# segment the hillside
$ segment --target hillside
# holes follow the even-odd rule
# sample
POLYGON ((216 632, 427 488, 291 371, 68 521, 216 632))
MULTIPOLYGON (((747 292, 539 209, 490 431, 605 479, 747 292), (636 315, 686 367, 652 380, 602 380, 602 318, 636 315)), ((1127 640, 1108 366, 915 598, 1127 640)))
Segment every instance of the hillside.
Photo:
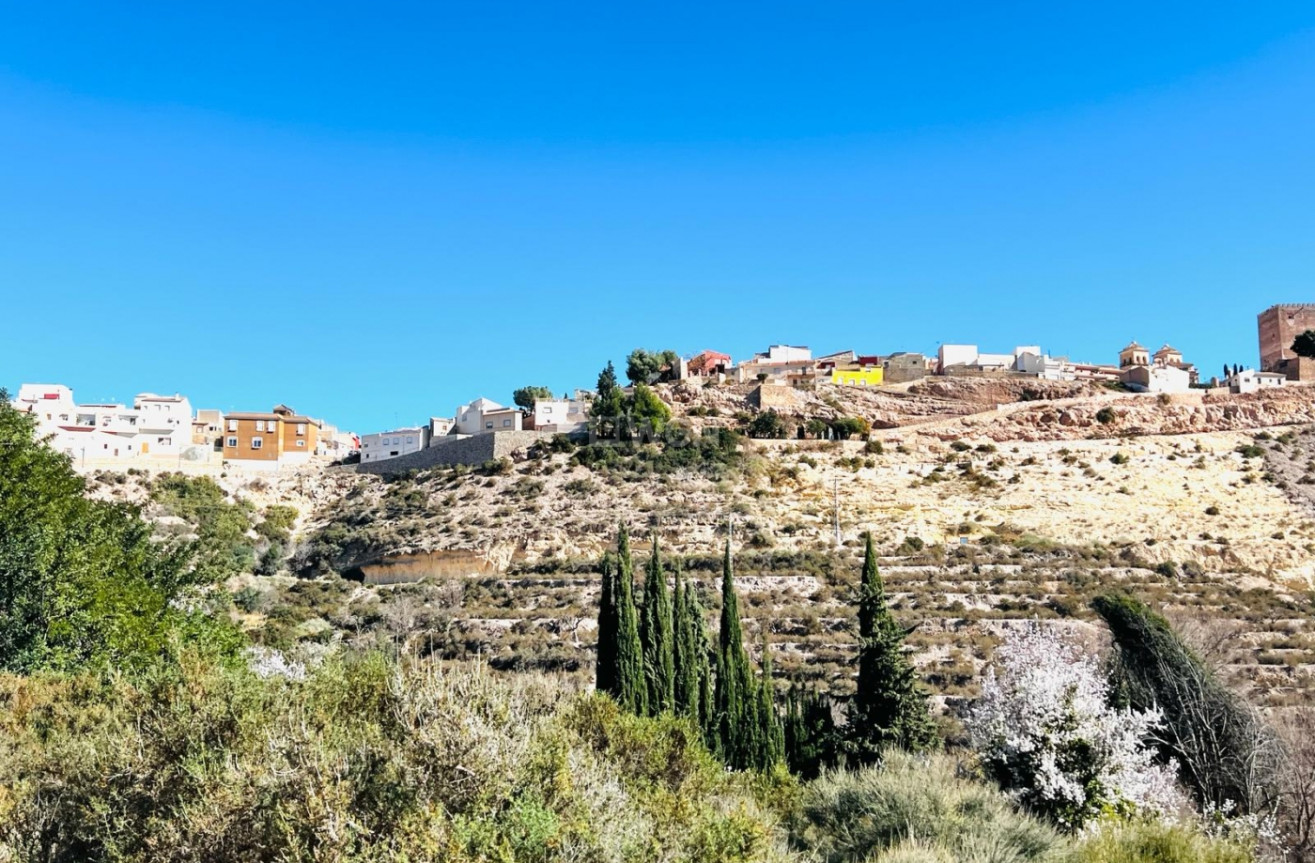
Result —
MULTIPOLYGON (((1067 386, 1048 392, 1063 398, 1000 403, 1011 392, 996 382, 938 381, 904 394, 846 391, 797 394, 797 408, 778 410, 789 426, 819 417, 886 416, 899 425, 873 432, 871 441, 763 440, 701 434, 704 428, 738 428, 754 415, 755 388, 663 388, 685 435, 644 447, 546 445, 506 462, 383 479, 336 468, 268 479, 219 478, 229 489, 261 506, 289 502, 301 512, 288 576, 238 578, 231 584, 242 618, 258 639, 279 647, 381 639, 452 658, 484 657, 496 667, 590 672, 598 559, 624 521, 642 558, 652 530, 705 589, 706 608, 717 607, 712 583, 729 522, 737 549, 737 578, 753 640, 766 629, 783 674, 847 692, 853 646, 851 600, 863 531, 874 531, 898 615, 918 627, 910 639, 929 684, 950 702, 973 691, 975 674, 1009 621, 1037 617, 1089 632, 1087 599, 1117 584, 1164 605, 1178 620, 1215 631, 1239 680, 1274 705, 1296 701, 1315 683, 1315 640, 1308 627, 1315 532, 1308 451, 1315 440, 1302 424, 1315 420, 1315 390, 1295 389, 1271 395, 1168 400, 1067 386), (838 501, 841 547, 834 543, 838 501)), ((132 496, 130 483, 101 486, 101 492, 132 496)))

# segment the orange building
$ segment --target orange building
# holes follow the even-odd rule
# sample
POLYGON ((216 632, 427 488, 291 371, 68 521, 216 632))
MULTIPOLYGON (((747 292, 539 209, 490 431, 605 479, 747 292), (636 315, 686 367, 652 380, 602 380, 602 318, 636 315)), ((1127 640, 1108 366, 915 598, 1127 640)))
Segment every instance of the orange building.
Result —
POLYGON ((270 413, 242 412, 225 414, 223 426, 223 458, 227 461, 238 461, 274 467, 281 465, 305 462, 317 451, 319 425, 315 420, 298 414, 286 405, 278 405, 270 413))

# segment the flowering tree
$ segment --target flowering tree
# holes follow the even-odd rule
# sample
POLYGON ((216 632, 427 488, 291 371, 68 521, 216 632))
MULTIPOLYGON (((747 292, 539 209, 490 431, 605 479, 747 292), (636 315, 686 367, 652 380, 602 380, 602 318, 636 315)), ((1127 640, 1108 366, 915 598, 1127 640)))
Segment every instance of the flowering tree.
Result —
POLYGON ((1077 645, 1034 623, 1008 636, 996 655, 996 667, 987 670, 980 697, 969 713, 969 733, 987 772, 1021 803, 1072 831, 1105 811, 1167 813, 1179 808, 1182 799, 1174 780, 1174 770, 1155 764, 1147 740, 1162 721, 1157 711, 1118 710, 1110 705, 1108 686, 1095 660, 1077 645))

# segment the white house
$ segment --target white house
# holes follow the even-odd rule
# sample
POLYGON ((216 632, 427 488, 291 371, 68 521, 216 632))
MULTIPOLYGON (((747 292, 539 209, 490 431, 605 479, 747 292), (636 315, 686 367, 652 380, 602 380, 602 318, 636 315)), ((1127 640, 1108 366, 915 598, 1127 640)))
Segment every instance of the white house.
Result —
POLYGON ((1048 359, 1041 351, 1040 346, 1016 346, 1011 353, 981 353, 976 345, 942 344, 938 350, 938 363, 937 370, 939 374, 946 374, 948 369, 956 367, 980 371, 1015 371, 1036 374, 1023 366, 1044 367, 1048 359), (1023 361, 1026 356, 1034 357, 1032 361, 1023 361))
POLYGON ((1156 393, 1185 393, 1191 390, 1191 375, 1189 371, 1173 366, 1149 365, 1138 365, 1123 369, 1122 380, 1126 386, 1134 391, 1156 393))
POLYGON ((141 393, 134 400, 134 410, 138 413, 136 427, 142 453, 176 456, 191 447, 191 437, 193 414, 190 402, 186 397, 176 394, 172 396, 163 396, 150 393, 141 393))
POLYGON ((429 446, 431 430, 429 426, 419 426, 396 429, 384 432, 363 435, 360 439, 360 447, 361 459, 363 463, 383 460, 423 450, 429 446))
POLYGON ((1248 393, 1283 386, 1286 381, 1286 376, 1280 373, 1258 371, 1254 369, 1244 369, 1226 379, 1226 383, 1232 393, 1248 393))
POLYGON ((481 397, 459 408, 456 413, 455 422, 455 427, 457 434, 466 435, 480 434, 484 431, 484 413, 507 410, 505 407, 489 399, 481 397))
POLYGON ((1072 381, 1077 379, 1077 368, 1065 358, 1054 358, 1033 350, 1029 347, 1024 349, 1018 356, 1016 361, 1015 370, 1022 373, 1034 375, 1040 379, 1062 381, 1072 381))
POLYGON ((588 418, 587 414, 588 406, 587 402, 577 399, 539 399, 534 402, 533 418, 535 430, 570 434, 571 433, 581 431, 587 426, 588 418))

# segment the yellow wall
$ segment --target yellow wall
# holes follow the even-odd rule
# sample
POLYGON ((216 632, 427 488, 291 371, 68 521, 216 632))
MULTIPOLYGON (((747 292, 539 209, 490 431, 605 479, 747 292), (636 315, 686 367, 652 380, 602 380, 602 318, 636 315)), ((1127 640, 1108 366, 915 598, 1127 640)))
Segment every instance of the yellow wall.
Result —
POLYGON ((872 368, 868 369, 856 369, 850 370, 832 369, 831 382, 838 385, 863 386, 880 386, 883 382, 883 368, 872 368))

